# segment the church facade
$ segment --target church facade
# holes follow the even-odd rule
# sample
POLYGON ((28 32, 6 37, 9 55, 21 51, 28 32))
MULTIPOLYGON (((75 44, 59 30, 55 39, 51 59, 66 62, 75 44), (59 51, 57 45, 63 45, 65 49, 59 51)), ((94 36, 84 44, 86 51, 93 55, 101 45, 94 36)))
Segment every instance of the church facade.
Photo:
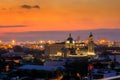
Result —
POLYGON ((67 57, 71 57, 86 56, 94 56, 95 55, 94 48, 94 38, 91 32, 88 38, 88 43, 77 41, 75 41, 72 37, 71 33, 70 33, 67 39, 65 39, 67 40, 61 43, 57 43, 46 45, 45 53, 48 55, 56 56, 67 57))

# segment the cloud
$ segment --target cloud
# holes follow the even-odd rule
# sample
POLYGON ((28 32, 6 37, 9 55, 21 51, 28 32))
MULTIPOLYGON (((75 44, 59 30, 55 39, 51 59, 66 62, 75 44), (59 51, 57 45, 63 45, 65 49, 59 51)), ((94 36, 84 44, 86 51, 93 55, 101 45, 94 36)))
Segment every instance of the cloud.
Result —
POLYGON ((33 7, 29 5, 24 4, 26 5, 21 5, 21 8, 30 9, 33 7))
POLYGON ((32 9, 33 8, 40 9, 40 6, 38 5, 30 6, 32 5, 23 4, 25 5, 21 5, 20 7, 26 9, 32 9))
POLYGON ((22 27, 26 27, 28 25, 3 25, 5 26, 0 26, 0 28, 17 28, 22 27))
POLYGON ((1 10, 8 10, 5 8, 1 8, 1 10))
POLYGON ((34 5, 33 8, 41 9, 40 8, 40 6, 38 5, 34 5))

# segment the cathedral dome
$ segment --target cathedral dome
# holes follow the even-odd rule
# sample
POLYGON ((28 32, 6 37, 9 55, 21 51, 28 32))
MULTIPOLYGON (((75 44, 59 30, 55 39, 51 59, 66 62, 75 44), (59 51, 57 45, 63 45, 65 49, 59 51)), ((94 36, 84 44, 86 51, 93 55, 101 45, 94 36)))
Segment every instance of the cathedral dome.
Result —
POLYGON ((71 35, 70 33, 68 39, 67 37, 67 42, 72 43, 74 42, 73 37, 72 39, 71 35))

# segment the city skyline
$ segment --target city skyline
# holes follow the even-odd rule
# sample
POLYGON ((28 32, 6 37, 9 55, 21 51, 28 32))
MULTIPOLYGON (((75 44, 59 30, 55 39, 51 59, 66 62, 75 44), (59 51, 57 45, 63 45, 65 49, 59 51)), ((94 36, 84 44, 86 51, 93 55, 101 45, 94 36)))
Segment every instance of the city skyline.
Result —
MULTIPOLYGON (((0 35, 0 39, 6 40, 14 39, 18 39, 20 38, 21 40, 25 38, 31 39, 38 35, 34 35, 32 34, 36 34, 36 32, 44 31, 70 31, 83 30, 87 30, 106 29, 120 29, 120 13, 119 9, 120 5, 120 1, 118 0, 94 0, 0 0, 0 28, 1 30, 0 35), (35 32, 35 33, 28 34, 24 36, 22 35, 20 35, 20 33, 23 34, 28 33, 30 32, 35 32), (15 34, 12 33, 17 33, 15 34)), ((70 33, 66 33, 66 35, 68 34, 70 33)), ((49 37, 49 36, 50 35, 46 36, 49 37)), ((120 40, 119 37, 118 40, 120 40)), ((48 34, 47 32, 46 35, 48 34)), ((78 36, 80 35, 75 35, 78 36)))

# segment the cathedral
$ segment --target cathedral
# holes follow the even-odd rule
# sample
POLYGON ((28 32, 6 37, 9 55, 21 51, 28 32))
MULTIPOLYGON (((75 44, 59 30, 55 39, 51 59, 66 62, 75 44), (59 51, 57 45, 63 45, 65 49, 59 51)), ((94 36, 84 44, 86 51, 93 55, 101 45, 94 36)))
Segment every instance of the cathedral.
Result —
POLYGON ((75 57, 90 56, 95 56, 94 47, 94 38, 92 33, 91 32, 88 38, 88 42, 87 43, 79 41, 77 41, 72 38, 72 34, 70 33, 68 37, 65 41, 61 43, 47 44, 45 46, 46 50, 45 48, 45 54, 49 56, 53 56, 66 57, 75 57))
POLYGON ((94 56, 95 55, 94 50, 94 38, 92 34, 92 32, 91 32, 88 39, 88 43, 87 44, 83 42, 79 42, 74 40, 71 35, 71 34, 70 32, 69 36, 65 42, 65 48, 66 48, 68 52, 67 55, 70 56, 94 56))

